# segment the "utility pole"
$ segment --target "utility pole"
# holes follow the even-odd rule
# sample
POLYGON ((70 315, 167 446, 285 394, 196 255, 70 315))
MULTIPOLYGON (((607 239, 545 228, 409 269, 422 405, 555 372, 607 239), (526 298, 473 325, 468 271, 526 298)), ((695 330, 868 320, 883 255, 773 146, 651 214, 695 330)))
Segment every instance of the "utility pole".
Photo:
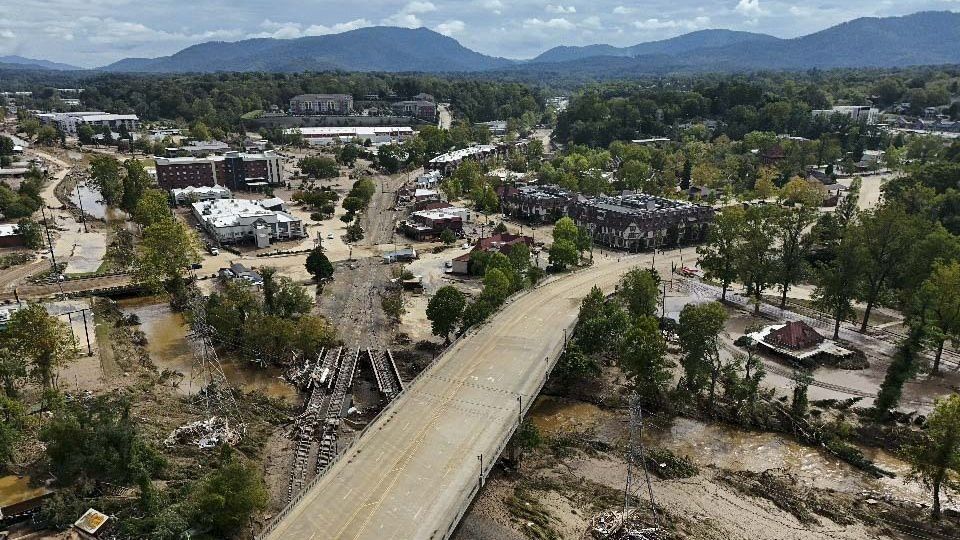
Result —
POLYGON ((82 204, 82 199, 80 191, 80 187, 79 182, 76 187, 77 189, 77 196, 78 204, 80 212, 80 220, 83 225, 84 233, 88 233, 85 215, 82 204))
POLYGON ((50 233, 46 215, 45 210, 45 203, 41 205, 41 211, 43 219, 45 232, 47 239, 51 258, 51 262, 54 275, 58 278, 59 273, 52 242, 52 238, 50 233))

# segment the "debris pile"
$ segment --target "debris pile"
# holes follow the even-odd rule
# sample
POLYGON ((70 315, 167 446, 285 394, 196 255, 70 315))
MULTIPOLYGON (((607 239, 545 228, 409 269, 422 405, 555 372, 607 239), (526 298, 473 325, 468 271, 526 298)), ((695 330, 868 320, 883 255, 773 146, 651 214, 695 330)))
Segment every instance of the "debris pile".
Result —
POLYGON ((165 441, 165 445, 169 447, 181 444, 194 444, 203 449, 213 448, 221 444, 233 445, 240 441, 241 432, 231 427, 227 418, 216 416, 210 418, 190 423, 175 429, 165 441))

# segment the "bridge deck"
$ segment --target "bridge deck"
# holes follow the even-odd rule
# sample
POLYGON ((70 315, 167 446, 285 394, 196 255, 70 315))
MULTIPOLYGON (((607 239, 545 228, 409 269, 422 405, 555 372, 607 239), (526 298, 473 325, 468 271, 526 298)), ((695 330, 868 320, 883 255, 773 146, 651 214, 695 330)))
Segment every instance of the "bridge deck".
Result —
POLYGON ((337 462, 314 485, 266 537, 273 539, 413 539, 446 538, 455 527, 477 489, 482 453, 484 475, 518 423, 519 407, 527 408, 543 384, 548 367, 562 348, 563 330, 574 323, 580 301, 595 284, 608 291, 637 260, 632 257, 621 262, 610 261, 544 285, 516 299, 479 330, 455 343, 428 371, 418 378, 337 462))

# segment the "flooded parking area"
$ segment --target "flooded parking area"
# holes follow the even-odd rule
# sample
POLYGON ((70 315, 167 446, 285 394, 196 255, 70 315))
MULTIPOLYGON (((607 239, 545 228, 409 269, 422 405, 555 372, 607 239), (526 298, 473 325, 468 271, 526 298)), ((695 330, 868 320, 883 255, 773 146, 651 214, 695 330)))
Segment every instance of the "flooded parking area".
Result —
MULTIPOLYGON (((159 371, 169 370, 181 373, 183 377, 176 389, 184 395, 193 395, 202 388, 203 375, 196 372, 193 347, 187 337, 190 330, 183 314, 173 312, 167 302, 159 297, 121 300, 118 305, 127 314, 136 315, 140 321, 140 327, 147 339, 147 350, 153 362, 159 371)), ((283 370, 273 367, 263 368, 221 358, 222 369, 228 381, 246 392, 259 391, 270 397, 283 399, 292 404, 297 398, 297 389, 280 378, 283 370)))

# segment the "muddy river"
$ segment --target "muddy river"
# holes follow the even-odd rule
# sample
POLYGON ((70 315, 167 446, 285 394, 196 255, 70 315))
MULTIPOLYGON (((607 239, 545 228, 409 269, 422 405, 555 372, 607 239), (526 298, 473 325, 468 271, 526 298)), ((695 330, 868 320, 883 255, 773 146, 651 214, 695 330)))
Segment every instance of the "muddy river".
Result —
MULTIPOLYGON (((702 467, 713 466, 726 469, 759 472, 769 469, 782 469, 795 475, 808 485, 852 493, 867 491, 885 493, 900 499, 930 504, 929 492, 917 482, 903 482, 909 467, 902 460, 883 450, 868 448, 860 449, 881 468, 895 474, 895 478, 875 479, 828 454, 800 444, 779 434, 746 431, 721 424, 710 424, 688 418, 678 417, 665 422, 647 421, 644 440, 648 446, 667 448, 676 454, 686 456, 702 467)), ((588 403, 547 396, 539 397, 531 412, 531 419, 546 436, 569 430, 591 430, 600 439, 615 443, 623 443, 627 435, 627 419, 623 416, 588 403)), ((960 506, 954 501, 946 505, 954 508, 960 506)))
MULTIPOLYGON (((202 377, 194 371, 193 349, 186 337, 189 329, 182 314, 172 312, 168 304, 157 298, 120 300, 119 304, 125 313, 137 315, 141 322, 141 330, 145 333, 148 342, 147 349, 152 361, 161 372, 166 369, 178 371, 184 375, 177 390, 186 395, 192 395, 201 389, 202 377)), ((276 368, 262 368, 222 359, 221 364, 228 381, 246 392, 259 391, 269 396, 284 399, 292 403, 298 398, 296 389, 281 379, 281 370, 276 368)))

